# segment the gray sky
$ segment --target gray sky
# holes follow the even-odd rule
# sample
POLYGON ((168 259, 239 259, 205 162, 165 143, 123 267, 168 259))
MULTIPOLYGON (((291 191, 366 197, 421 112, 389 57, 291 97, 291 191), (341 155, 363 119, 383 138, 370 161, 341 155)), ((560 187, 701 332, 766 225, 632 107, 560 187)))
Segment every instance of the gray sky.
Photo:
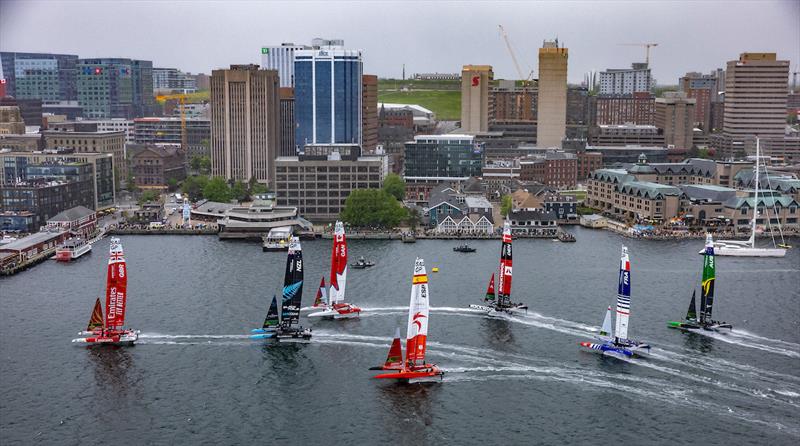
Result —
POLYGON ((358 2, 154 1, 0 0, 0 49, 4 51, 70 53, 85 57, 126 57, 152 60, 156 66, 173 67, 196 73, 239 63, 260 63, 260 46, 284 42, 309 43, 314 36, 343 38, 347 47, 364 49, 365 72, 385 77, 400 77, 403 62, 407 75, 418 72, 458 72, 463 64, 492 64, 496 78, 518 78, 512 62, 496 26, 501 23, 508 33, 524 71, 537 68, 537 49, 545 38, 558 37, 569 50, 569 81, 580 82, 585 71, 627 67, 631 62, 644 60, 644 48, 617 45, 623 43, 657 42, 660 46, 650 51, 653 74, 660 84, 676 84, 679 76, 688 71, 707 72, 737 58, 740 52, 778 52, 778 58, 791 60, 791 71, 800 71, 800 0, 766 1, 624 1, 434 2, 414 1, 358 2))

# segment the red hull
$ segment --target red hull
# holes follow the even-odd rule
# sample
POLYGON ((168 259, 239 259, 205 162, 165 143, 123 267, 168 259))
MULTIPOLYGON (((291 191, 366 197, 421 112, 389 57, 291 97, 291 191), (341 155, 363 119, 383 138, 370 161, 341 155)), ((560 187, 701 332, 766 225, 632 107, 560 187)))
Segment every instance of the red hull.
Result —
POLYGON ((404 380, 428 378, 438 377, 442 377, 444 373, 436 366, 430 366, 423 369, 414 371, 410 370, 401 370, 400 372, 377 375, 373 378, 382 379, 395 379, 404 380))
POLYGON ((72 255, 71 251, 57 251, 56 253, 55 260, 63 262, 68 262, 72 260, 72 255))
POLYGON ((340 304, 335 304, 332 308, 340 314, 355 314, 353 313, 359 314, 362 310, 358 307, 351 304, 344 303, 340 304))

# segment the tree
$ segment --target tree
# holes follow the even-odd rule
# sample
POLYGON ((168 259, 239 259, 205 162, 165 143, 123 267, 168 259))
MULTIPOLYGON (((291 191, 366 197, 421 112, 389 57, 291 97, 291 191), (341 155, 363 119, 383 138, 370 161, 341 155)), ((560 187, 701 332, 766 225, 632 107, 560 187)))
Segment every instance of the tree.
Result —
POLYGON ((405 183, 399 175, 392 173, 385 178, 383 186, 383 190, 395 197, 398 201, 402 201, 405 196, 405 183))
POLYGON ((170 178, 167 180, 168 190, 171 192, 176 190, 178 185, 178 180, 175 178, 170 178))
POLYGON ((504 195, 501 200, 501 213, 504 218, 510 214, 513 208, 513 203, 511 195, 504 195))
POLYGON ((140 196, 138 202, 140 204, 156 201, 160 198, 160 195, 156 192, 152 190, 145 190, 140 196))
POLYGON ((267 193, 268 191, 268 187, 262 183, 258 183, 255 177, 251 177, 248 183, 248 188, 250 196, 267 193))
POLYGON ((196 201, 204 197, 203 191, 209 180, 207 176, 190 176, 185 179, 182 185, 182 190, 184 194, 188 195, 191 201, 196 201))
POLYGON ((190 162, 190 166, 193 171, 202 173, 203 174, 208 174, 210 171, 210 158, 207 156, 196 155, 191 158, 190 162))
POLYGON ((251 197, 248 191, 248 187, 241 181, 236 181, 232 187, 230 192, 232 197, 238 201, 246 201, 251 197))
POLYGON ((231 190, 224 178, 220 177, 212 177, 203 188, 203 196, 210 201, 221 202, 228 202, 231 200, 232 196, 231 190))
POLYGON ((382 189, 362 189, 351 192, 345 202, 345 207, 341 215, 342 219, 351 225, 359 227, 377 227, 388 228, 395 227, 407 217, 407 211, 396 198, 382 189))

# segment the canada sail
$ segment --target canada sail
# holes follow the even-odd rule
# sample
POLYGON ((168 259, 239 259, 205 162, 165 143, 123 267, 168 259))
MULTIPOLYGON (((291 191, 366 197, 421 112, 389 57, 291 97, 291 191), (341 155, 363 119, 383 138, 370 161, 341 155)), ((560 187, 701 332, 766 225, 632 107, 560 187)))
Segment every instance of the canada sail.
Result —
POLYGON ((336 221, 333 239, 333 247, 331 257, 330 288, 329 295, 329 303, 331 306, 344 302, 347 272, 347 246, 343 223, 339 221, 336 221))

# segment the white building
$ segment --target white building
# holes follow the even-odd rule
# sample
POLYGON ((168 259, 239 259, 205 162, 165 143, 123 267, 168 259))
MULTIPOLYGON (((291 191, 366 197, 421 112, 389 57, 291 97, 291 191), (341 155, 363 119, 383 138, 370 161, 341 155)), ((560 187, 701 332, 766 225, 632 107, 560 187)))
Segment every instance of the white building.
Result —
POLYGON ((311 48, 310 46, 291 43, 283 43, 279 46, 261 46, 261 69, 277 70, 279 77, 280 87, 294 87, 294 53, 297 51, 311 48))
POLYGON ((134 121, 121 118, 109 118, 111 119, 99 120, 83 120, 79 122, 85 123, 96 124, 98 132, 117 132, 121 131, 125 132, 125 143, 127 144, 134 143, 134 121))
POLYGON ((633 63, 631 69, 609 69, 599 73, 599 94, 628 95, 638 92, 650 92, 654 83, 651 74, 650 68, 644 63, 633 63))
POLYGON ((175 92, 189 93, 197 91, 196 83, 196 79, 191 75, 180 71, 174 68, 153 68, 152 71, 154 93, 159 94, 175 92))

